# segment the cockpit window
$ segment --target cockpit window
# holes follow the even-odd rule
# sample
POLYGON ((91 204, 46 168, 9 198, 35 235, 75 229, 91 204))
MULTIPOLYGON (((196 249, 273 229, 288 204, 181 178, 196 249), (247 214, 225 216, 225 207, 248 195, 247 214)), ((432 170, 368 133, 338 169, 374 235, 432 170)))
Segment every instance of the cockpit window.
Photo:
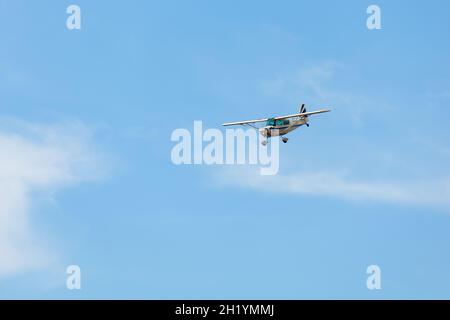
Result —
POLYGON ((289 120, 277 120, 276 123, 277 127, 278 126, 288 125, 289 124, 289 120))
POLYGON ((278 126, 289 125, 289 120, 281 120, 269 119, 266 124, 268 126, 278 126))

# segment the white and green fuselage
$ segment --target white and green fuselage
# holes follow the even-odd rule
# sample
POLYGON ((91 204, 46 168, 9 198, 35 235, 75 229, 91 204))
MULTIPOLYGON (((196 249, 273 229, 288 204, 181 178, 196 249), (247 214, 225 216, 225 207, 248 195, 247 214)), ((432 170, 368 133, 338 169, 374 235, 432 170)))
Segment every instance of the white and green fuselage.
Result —
POLYGON ((298 117, 296 118, 277 120, 273 119, 275 118, 268 119, 265 126, 259 129, 260 134, 265 137, 270 138, 268 137, 282 136, 298 128, 303 125, 305 125, 309 122, 307 117, 298 117))

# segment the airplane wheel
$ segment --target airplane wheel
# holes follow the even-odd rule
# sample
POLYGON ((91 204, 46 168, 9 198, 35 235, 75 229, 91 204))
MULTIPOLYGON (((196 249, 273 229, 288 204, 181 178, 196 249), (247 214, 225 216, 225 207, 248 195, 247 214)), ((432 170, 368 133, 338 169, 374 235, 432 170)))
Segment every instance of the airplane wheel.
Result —
POLYGON ((266 146, 268 142, 267 141, 267 140, 263 141, 260 143, 264 146, 266 146))
POLYGON ((287 143, 288 142, 288 138, 282 138, 283 143, 287 143))

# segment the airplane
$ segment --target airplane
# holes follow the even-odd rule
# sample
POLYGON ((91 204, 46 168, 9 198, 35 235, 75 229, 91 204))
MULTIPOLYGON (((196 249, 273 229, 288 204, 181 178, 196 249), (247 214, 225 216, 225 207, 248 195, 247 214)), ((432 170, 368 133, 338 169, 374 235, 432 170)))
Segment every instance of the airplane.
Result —
MULTIPOLYGON (((302 104, 298 114, 291 114, 291 115, 269 118, 235 122, 223 123, 222 126, 246 125, 258 130, 263 137, 268 138, 279 136, 282 138, 283 143, 287 143, 289 139, 283 136, 303 125, 309 126, 309 116, 311 115, 323 113, 332 111, 328 109, 323 109, 311 112, 307 112, 305 105, 306 104, 302 104), (254 125, 256 123, 262 123, 265 122, 265 126, 260 128, 254 125)), ((262 141, 262 145, 267 146, 268 140, 262 141)))

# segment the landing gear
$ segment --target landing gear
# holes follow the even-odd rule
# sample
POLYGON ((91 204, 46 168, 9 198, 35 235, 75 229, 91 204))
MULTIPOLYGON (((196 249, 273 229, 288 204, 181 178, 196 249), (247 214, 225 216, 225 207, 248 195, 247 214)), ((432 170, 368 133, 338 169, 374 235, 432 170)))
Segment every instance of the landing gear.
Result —
POLYGON ((264 146, 266 146, 268 142, 269 141, 265 140, 260 143, 264 146))
POLYGON ((282 138, 283 143, 287 143, 289 139, 285 137, 282 138))
POLYGON ((310 126, 309 123, 306 123, 306 126, 309 127, 310 126))

